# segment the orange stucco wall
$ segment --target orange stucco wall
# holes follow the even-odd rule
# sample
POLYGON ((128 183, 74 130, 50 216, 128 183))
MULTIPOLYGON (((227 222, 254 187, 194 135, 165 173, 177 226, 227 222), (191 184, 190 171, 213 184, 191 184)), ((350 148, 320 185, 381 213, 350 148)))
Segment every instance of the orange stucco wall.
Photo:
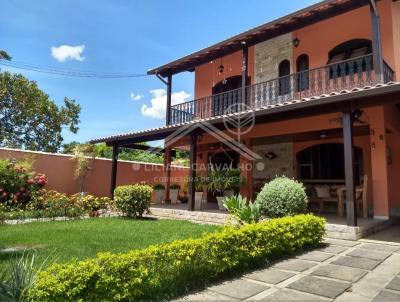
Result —
MULTIPOLYGON (((363 7, 335 17, 328 19, 322 21, 293 32, 293 37, 297 37, 300 41, 300 46, 293 48, 293 62, 296 62, 297 58, 302 54, 307 54, 309 58, 310 69, 323 66, 327 64, 329 51, 338 45, 349 40, 356 39, 372 39, 371 26, 371 20, 369 6, 363 7)), ((384 0, 378 2, 378 6, 381 22, 382 49, 384 58, 392 68, 395 68, 394 42, 392 16, 392 0, 384 0)))
MULTIPOLYGON (((309 57, 309 68, 314 68, 323 66, 327 64, 329 51, 338 45, 346 41, 354 39, 372 39, 370 10, 368 5, 338 16, 327 19, 317 23, 292 32, 292 37, 300 39, 300 46, 292 48, 292 61, 294 66, 297 59, 301 54, 307 54, 309 57)), ((390 0, 383 0, 378 2, 378 6, 381 23, 382 48, 385 61, 396 71, 397 77, 400 72, 400 56, 396 55, 400 52, 400 2, 393 2, 390 0)), ((234 53, 196 67, 195 72, 195 99, 203 98, 212 94, 212 89, 213 85, 229 77, 241 74, 241 51, 234 53), (218 67, 222 63, 225 68, 225 74, 219 74, 218 67)), ((248 73, 251 78, 251 83, 254 84, 254 47, 249 47, 249 60, 248 73)))
MULTIPOLYGON (((35 160, 34 168, 39 173, 44 173, 49 178, 46 188, 69 194, 73 194, 79 192, 79 182, 74 176, 75 163, 71 156, 56 154, 37 152, 29 152, 11 149, 0 148, 0 158, 19 159, 28 156, 34 156, 35 160)), ((117 185, 131 184, 144 182, 148 184, 163 182, 165 174, 162 165, 129 162, 127 161, 118 161, 117 185)), ((111 169, 111 160, 96 158, 92 164, 92 169, 88 174, 84 190, 89 193, 98 196, 109 196, 111 169)), ((172 182, 183 184, 184 178, 188 176, 188 169, 180 167, 172 167, 172 182)))
MULTIPOLYGON (((224 80, 224 75, 226 79, 233 76, 241 75, 242 69, 242 54, 240 51, 234 53, 230 55, 225 56, 220 59, 215 60, 196 67, 195 72, 195 99, 206 97, 212 95, 212 89, 214 85, 224 80), (224 73, 220 74, 218 68, 222 64, 225 68, 224 73)), ((248 54, 248 74, 251 78, 251 83, 253 83, 254 77, 254 47, 249 47, 248 54)))

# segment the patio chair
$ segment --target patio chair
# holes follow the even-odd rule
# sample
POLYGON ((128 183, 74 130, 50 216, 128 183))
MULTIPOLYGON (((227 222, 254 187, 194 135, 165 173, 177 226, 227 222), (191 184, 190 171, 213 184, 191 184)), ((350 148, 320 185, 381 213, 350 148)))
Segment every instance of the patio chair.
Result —
MULTIPOLYGON (((356 204, 358 208, 362 207, 363 217, 364 218, 368 218, 368 206, 367 202, 368 184, 368 175, 364 175, 362 181, 362 185, 357 187, 356 188, 356 204)), ((337 189, 337 193, 339 202, 339 216, 343 216, 344 210, 345 196, 346 188, 342 187, 337 189)))
POLYGON ((319 214, 321 214, 323 212, 324 208, 324 203, 329 202, 333 202, 338 203, 338 198, 331 195, 331 190, 330 186, 326 185, 321 185, 323 186, 316 186, 315 189, 319 203, 319 214))

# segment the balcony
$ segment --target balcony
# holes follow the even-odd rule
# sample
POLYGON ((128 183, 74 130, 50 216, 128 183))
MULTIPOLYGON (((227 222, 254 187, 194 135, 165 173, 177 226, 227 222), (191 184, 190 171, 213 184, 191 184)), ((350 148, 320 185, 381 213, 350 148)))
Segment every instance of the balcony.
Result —
MULTIPOLYGON (((253 110, 263 108, 305 98, 324 95, 345 90, 350 90, 357 87, 361 88, 367 86, 376 85, 379 81, 375 75, 373 68, 373 56, 370 54, 365 56, 354 58, 325 66, 296 73, 286 76, 251 85, 245 87, 245 92, 244 103, 241 88, 175 105, 170 107, 171 119, 170 124, 174 125, 187 122, 198 119, 210 118, 230 113, 240 112, 246 110, 253 110)), ((383 71, 384 83, 394 80, 394 72, 386 62, 384 62, 383 71)))

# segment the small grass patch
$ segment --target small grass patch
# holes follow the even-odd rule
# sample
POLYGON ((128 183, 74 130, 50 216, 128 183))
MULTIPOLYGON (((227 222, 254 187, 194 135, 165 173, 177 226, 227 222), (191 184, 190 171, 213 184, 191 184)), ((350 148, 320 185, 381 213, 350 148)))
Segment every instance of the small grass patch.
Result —
POLYGON ((187 221, 169 220, 136 220, 117 217, 113 218, 101 218, 67 221, 39 222, 17 225, 6 225, 0 226, 0 250, 8 249, 8 251, 0 252, 0 265, 4 264, 7 258, 15 252, 22 251, 26 248, 36 250, 39 260, 49 257, 49 264, 54 261, 59 263, 66 262, 75 258, 82 259, 93 257, 99 252, 126 252, 130 250, 144 248, 153 244, 168 242, 178 239, 192 238, 201 236, 205 232, 212 232, 221 228, 217 226, 196 224, 187 221))

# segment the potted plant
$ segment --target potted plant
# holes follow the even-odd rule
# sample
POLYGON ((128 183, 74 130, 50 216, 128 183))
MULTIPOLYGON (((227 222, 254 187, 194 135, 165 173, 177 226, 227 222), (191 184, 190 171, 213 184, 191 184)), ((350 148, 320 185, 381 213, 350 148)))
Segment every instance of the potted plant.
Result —
POLYGON ((226 170, 218 169, 213 169, 210 171, 209 178, 208 189, 214 193, 215 193, 218 203, 219 210, 224 211, 226 210, 223 204, 224 197, 223 194, 226 188, 227 188, 228 182, 227 172, 226 170))
POLYGON ((163 184, 159 183, 158 183, 154 185, 153 188, 155 196, 155 203, 158 204, 162 203, 165 189, 165 186, 163 184))
POLYGON ((228 169, 225 174, 227 179, 225 184, 224 195, 225 197, 229 197, 239 193, 240 189, 240 187, 244 185, 245 184, 245 180, 241 173, 240 169, 228 169))
POLYGON ((179 184, 175 183, 174 183, 170 185, 170 194, 171 204, 176 204, 177 202, 180 188, 181 188, 179 184))
POLYGON ((195 192, 195 210, 201 210, 201 206, 203 197, 204 188, 206 187, 206 183, 203 177, 199 176, 198 176, 194 178, 195 192))

